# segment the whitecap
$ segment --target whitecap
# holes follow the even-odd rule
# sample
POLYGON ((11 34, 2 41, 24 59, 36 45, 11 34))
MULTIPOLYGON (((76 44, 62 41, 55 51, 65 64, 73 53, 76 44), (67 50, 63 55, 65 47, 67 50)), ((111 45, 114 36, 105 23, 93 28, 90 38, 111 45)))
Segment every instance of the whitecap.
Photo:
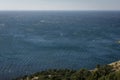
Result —
POLYGON ((40 20, 40 23, 44 23, 46 21, 44 20, 40 20))
POLYGON ((46 40, 42 39, 29 39, 29 41, 36 42, 46 42, 46 40))
POLYGON ((61 33, 60 32, 60 36, 63 36, 65 34, 61 33))
POLYGON ((0 24, 0 29, 1 29, 5 27, 5 24, 0 24))
POLYGON ((35 37, 29 37, 25 39, 26 41, 34 43, 45 43, 50 42, 50 41, 38 36, 33 36, 35 37))

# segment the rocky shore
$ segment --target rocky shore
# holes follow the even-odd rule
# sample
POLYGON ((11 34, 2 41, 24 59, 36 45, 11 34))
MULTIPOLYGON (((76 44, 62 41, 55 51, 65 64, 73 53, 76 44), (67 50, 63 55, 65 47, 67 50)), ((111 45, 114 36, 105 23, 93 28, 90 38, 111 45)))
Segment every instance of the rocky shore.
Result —
POLYGON ((115 61, 117 62, 114 62, 110 64, 102 66, 98 65, 97 65, 95 69, 91 70, 84 69, 76 70, 62 69, 58 70, 56 69, 52 70, 48 70, 40 72, 30 75, 28 75, 14 79, 15 80, 120 80, 120 61, 115 61))
POLYGON ((115 61, 117 62, 114 62, 108 65, 112 66, 115 71, 120 71, 120 61, 115 61))

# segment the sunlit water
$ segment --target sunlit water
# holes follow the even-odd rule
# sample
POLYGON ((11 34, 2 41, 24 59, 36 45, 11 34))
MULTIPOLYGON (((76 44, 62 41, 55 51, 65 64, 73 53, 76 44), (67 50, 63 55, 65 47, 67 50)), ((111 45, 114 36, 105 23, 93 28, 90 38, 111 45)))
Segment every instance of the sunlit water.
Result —
POLYGON ((14 12, 16 11, 11 12, 3 11, 4 12, 0 12, 0 79, 4 80, 8 80, 16 77, 26 75, 24 74, 29 74, 43 70, 50 69, 59 69, 64 68, 75 69, 86 68, 90 69, 94 68, 96 64, 100 64, 103 65, 120 59, 120 45, 118 42, 120 39, 120 12, 118 11, 113 12, 111 11, 96 11, 92 12, 88 11, 78 11, 74 12, 70 11, 66 12, 67 11, 55 11, 51 12, 49 11, 35 12, 31 11, 25 12, 14 12))

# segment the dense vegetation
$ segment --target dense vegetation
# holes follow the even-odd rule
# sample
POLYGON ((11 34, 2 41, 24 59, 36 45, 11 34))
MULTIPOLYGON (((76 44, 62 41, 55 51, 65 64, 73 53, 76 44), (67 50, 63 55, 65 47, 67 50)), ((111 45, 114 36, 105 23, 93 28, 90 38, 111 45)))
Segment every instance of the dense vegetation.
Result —
POLYGON ((32 75, 27 76, 29 75, 27 75, 21 78, 14 79, 17 80, 120 80, 120 71, 114 71, 113 67, 108 65, 102 66, 97 65, 97 67, 93 70, 89 70, 83 69, 75 71, 76 70, 70 70, 66 69, 62 70, 58 70, 54 69, 55 70, 49 70, 36 73, 32 75))

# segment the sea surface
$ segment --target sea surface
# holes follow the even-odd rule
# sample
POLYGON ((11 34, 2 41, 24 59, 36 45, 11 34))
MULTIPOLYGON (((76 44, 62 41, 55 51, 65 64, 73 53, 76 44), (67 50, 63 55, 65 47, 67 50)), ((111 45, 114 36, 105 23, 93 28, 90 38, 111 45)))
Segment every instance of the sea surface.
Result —
POLYGON ((120 11, 0 11, 0 80, 8 80, 21 76, 28 74, 31 74, 40 71, 50 69, 63 69, 65 68, 79 70, 77 69, 83 68, 92 69, 98 64, 104 65, 120 59, 120 42, 119 44, 120 38, 120 11))

